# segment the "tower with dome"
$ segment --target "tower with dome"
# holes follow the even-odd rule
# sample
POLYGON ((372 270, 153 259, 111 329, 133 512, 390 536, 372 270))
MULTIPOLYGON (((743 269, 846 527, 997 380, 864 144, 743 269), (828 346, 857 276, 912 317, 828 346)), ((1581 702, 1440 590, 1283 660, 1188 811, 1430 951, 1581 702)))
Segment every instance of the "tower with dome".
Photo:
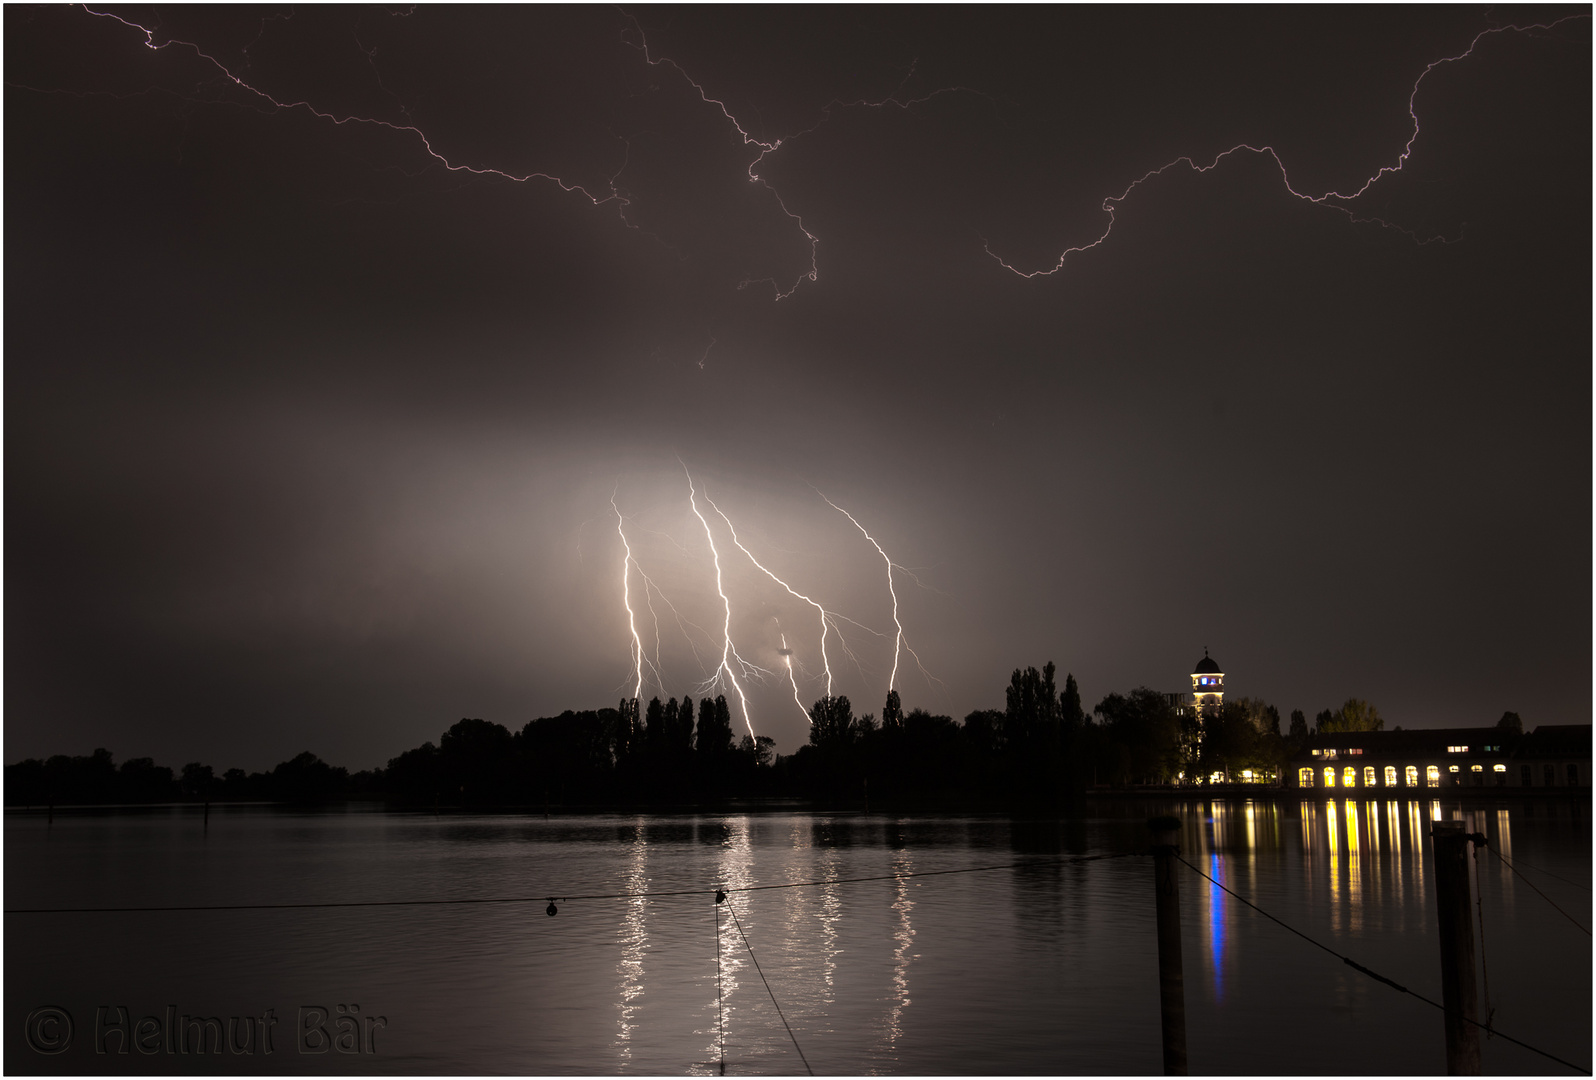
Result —
POLYGON ((1192 699, 1194 708, 1200 720, 1217 715, 1221 708, 1224 689, 1224 673, 1218 664, 1209 655, 1205 646, 1203 658, 1197 662, 1192 673, 1192 699))

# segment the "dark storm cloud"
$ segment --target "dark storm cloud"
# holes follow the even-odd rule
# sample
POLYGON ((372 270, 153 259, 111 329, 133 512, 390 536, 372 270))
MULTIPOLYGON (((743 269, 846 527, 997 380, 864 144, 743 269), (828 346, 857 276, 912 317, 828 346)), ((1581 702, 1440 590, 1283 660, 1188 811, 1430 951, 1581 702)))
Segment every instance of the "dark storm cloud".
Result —
MULTIPOLYGON (((1270 159, 1240 154, 1207 175, 1174 169, 1123 202, 1110 241, 1035 281, 1008 274, 982 248, 1034 269, 1103 231, 1102 199, 1182 153, 1205 162, 1239 141, 1275 146, 1302 191, 1353 186, 1401 151, 1413 79, 1435 58, 1459 53, 1487 23, 1457 10, 653 9, 640 15, 655 67, 624 14, 594 9, 422 9, 404 18, 366 9, 163 9, 160 36, 194 40, 279 99, 419 126, 449 160, 516 173, 552 172, 604 198, 442 169, 410 133, 264 108, 179 46, 152 52, 128 26, 75 9, 7 8, 7 755, 91 750, 262 767, 307 747, 355 768, 377 764, 467 714, 507 723, 618 698, 630 663, 612 508, 692 546, 677 596, 713 618, 706 548, 691 532, 678 453, 747 537, 840 611, 891 628, 879 558, 807 485, 845 505, 936 591, 904 588, 904 630, 944 686, 904 678, 906 702, 956 714, 998 704, 1010 668, 1053 659, 1079 677, 1088 702, 1140 683, 1174 691, 1206 643, 1238 692, 1311 712, 1362 695, 1403 726, 1584 719, 1590 672, 1590 80, 1587 19, 1541 34, 1502 34, 1424 80, 1415 155, 1358 206, 1443 243, 1429 244, 1292 199, 1270 159), (757 168, 819 240, 816 282, 807 238, 747 170, 756 153, 680 71, 686 70, 760 141, 788 140, 757 168), (832 103, 924 98, 910 109, 832 103)), ((890 657, 870 636, 842 691, 877 710, 890 657)), ((790 689, 776 682, 758 705, 786 752, 804 738, 790 689)), ((762 640, 804 614, 747 583, 749 636, 762 640)), ((684 660, 667 692, 692 692, 701 672, 684 660)))

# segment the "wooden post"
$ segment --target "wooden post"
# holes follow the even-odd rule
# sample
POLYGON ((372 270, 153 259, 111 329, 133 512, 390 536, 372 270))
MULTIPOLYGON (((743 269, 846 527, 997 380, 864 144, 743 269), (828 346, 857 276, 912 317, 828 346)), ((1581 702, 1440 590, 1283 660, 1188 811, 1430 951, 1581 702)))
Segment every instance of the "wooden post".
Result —
POLYGON ((1481 1068, 1477 1016, 1474 946, 1469 902, 1468 845, 1471 839, 1461 821, 1432 822, 1438 922, 1440 942, 1447 1071, 1448 1075, 1479 1075, 1481 1068))
POLYGON ((1187 1075, 1187 1058, 1177 859, 1180 820, 1166 816, 1149 819, 1155 875, 1156 920, 1159 967, 1163 1062, 1165 1075, 1187 1075))

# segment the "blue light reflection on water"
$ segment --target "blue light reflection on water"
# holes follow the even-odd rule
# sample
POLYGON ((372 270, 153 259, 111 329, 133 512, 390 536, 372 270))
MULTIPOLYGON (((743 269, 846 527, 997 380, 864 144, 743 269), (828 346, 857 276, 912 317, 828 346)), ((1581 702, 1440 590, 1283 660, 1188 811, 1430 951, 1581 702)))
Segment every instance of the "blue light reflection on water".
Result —
POLYGON ((1213 961, 1215 1000, 1222 1002, 1224 998, 1224 953, 1226 918, 1225 903, 1226 896, 1219 885, 1223 880, 1219 853, 1214 851, 1210 853, 1209 873, 1213 881, 1209 885, 1209 945, 1213 961))

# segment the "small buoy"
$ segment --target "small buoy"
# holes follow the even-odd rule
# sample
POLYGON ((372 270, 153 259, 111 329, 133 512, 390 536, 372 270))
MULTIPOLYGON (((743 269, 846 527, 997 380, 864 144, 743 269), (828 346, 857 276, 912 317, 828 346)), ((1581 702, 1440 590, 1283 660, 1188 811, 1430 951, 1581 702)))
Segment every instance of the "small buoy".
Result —
POLYGON ((550 901, 546 909, 546 914, 550 917, 556 916, 558 910, 551 897, 550 901))
POLYGON ((726 893, 722 890, 717 889, 715 903, 718 905, 722 903, 726 900, 726 893))

